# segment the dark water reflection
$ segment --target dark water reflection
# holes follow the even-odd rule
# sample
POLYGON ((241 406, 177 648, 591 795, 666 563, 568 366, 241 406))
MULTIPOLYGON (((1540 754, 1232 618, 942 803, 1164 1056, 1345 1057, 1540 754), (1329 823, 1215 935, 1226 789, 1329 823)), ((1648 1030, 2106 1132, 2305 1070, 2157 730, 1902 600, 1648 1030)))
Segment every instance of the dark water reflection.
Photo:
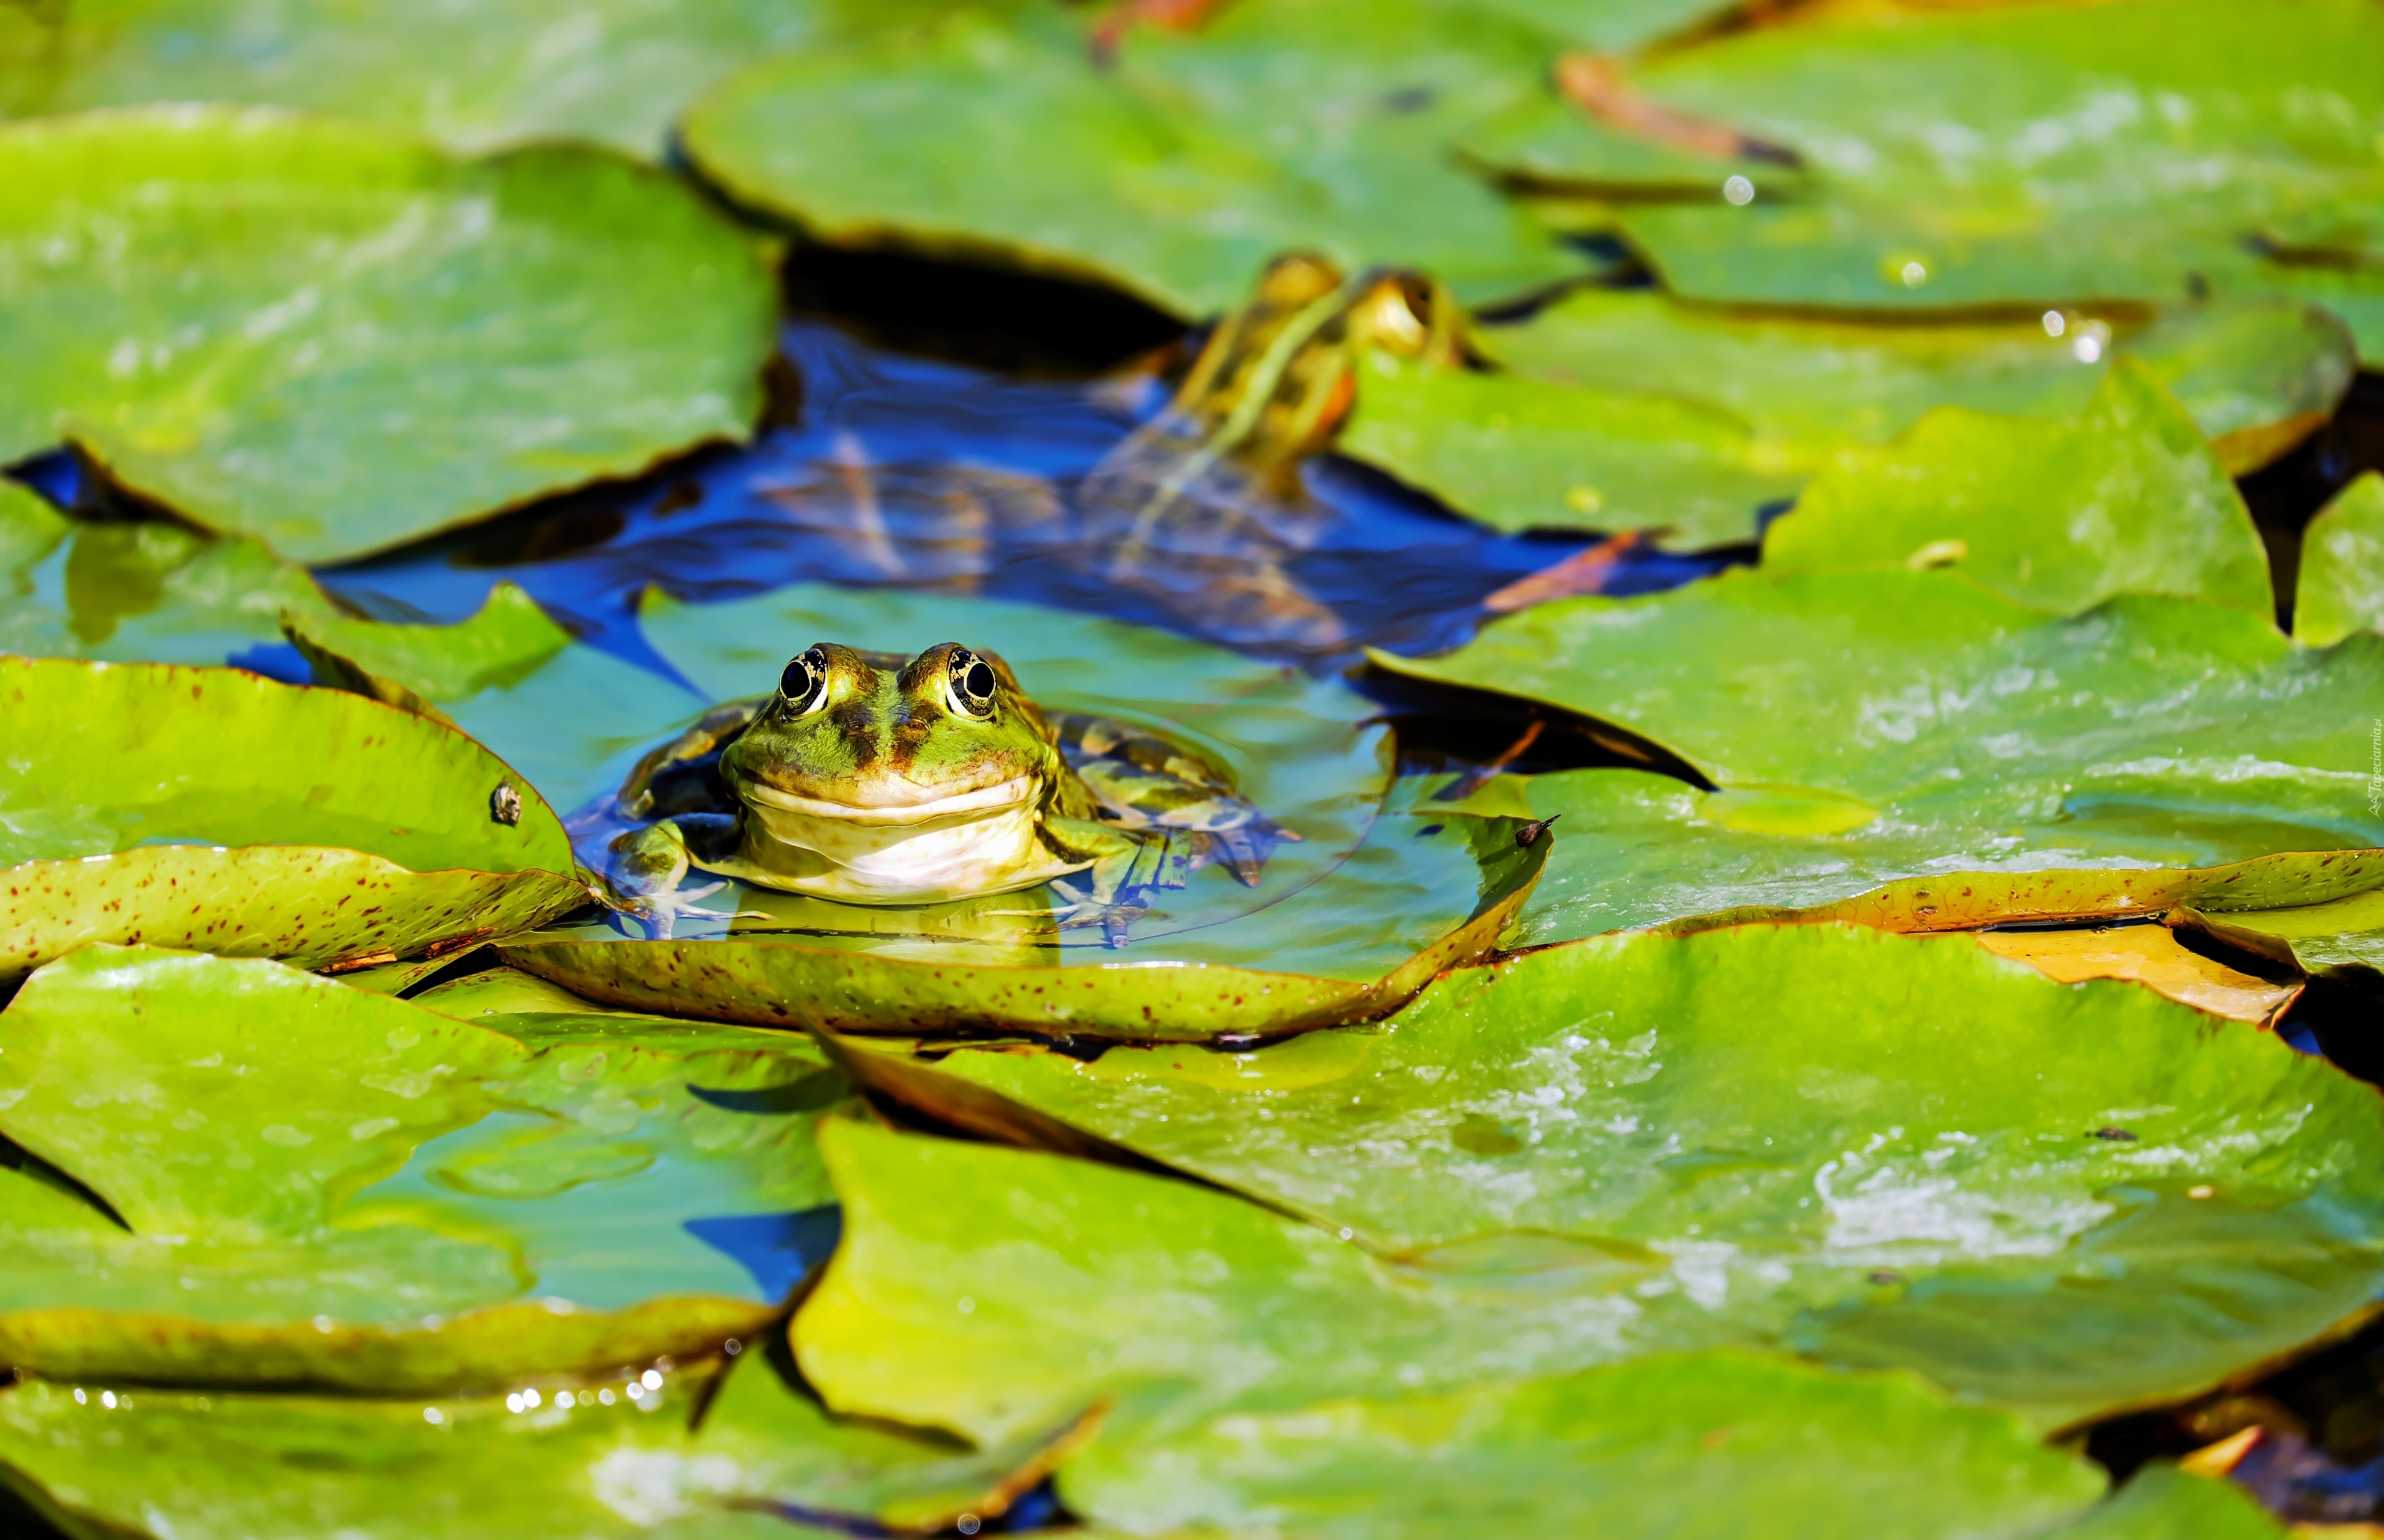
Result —
MULTIPOLYGON (((1285 493, 1213 483, 1172 515, 1156 556, 1125 572, 1114 558, 1131 520, 1082 496, 1087 477, 1164 395, 1157 384, 1034 380, 873 349, 824 322, 794 321, 782 333, 788 380, 770 425, 750 447, 705 452, 637 482, 569 495, 475 529, 321 574, 325 582, 367 613, 385 619, 460 619, 499 576, 517 583, 598 646, 660 667, 628 622, 648 584, 694 602, 743 597, 799 581, 962 591, 1101 613, 1321 669, 1349 664, 1369 645, 1418 652, 1458 645, 1480 624, 1484 597, 1583 548, 1586 538, 1501 536, 1455 517, 1434 502, 1357 464, 1323 456, 1285 493)), ((1663 589, 1720 568, 1728 560, 1644 553, 1623 562, 1608 591, 1663 589)))

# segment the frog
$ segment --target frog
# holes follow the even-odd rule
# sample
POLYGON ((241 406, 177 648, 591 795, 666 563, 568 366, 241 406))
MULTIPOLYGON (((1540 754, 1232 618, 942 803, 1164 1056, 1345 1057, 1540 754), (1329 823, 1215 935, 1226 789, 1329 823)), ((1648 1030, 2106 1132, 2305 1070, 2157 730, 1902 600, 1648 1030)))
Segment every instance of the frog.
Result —
POLYGON ((1253 888, 1276 844, 1299 838, 1237 795, 1229 774, 1193 750, 1144 728, 1089 714, 1044 711, 999 653, 949 641, 909 655, 819 641, 786 663, 774 693, 726 702, 639 760, 615 798, 615 815, 634 825, 605 844, 603 873, 612 906, 660 936, 729 879, 849 904, 918 906, 1050 887, 1061 926, 1099 925, 1110 946, 1123 946, 1153 889, 1182 888, 1195 872, 1215 862, 1253 888), (693 870, 721 880, 683 891, 693 870))

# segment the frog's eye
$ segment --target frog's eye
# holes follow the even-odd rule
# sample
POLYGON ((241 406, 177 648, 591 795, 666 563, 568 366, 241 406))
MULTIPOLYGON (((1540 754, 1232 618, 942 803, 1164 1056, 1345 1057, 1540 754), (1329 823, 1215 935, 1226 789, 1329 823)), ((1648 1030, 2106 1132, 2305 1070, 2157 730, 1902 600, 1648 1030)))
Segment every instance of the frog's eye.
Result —
POLYGON ((782 674, 779 688, 780 696, 792 706, 797 714, 808 714, 825 703, 825 685, 827 672, 826 657, 819 648, 815 647, 789 661, 782 674))
POLYGON ((953 649, 948 663, 948 693, 953 708, 962 714, 978 719, 987 718, 992 714, 999 681, 991 666, 980 656, 965 649, 953 649))

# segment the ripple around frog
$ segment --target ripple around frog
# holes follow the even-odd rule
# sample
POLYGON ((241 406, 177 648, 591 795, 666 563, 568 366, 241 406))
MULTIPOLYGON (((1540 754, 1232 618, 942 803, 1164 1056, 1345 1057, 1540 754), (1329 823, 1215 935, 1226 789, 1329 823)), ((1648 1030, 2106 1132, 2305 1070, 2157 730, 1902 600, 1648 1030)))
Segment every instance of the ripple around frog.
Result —
MULTIPOLYGON (((897 1029, 1017 1026, 1147 1037, 1261 1035, 1384 1010, 1433 971, 1486 949, 1521 902, 1546 851, 1515 843, 1521 818, 1434 809, 1432 822, 1409 813, 1433 782, 1397 774, 1389 730, 1372 721, 1372 704, 1341 684, 1115 621, 995 600, 806 585, 723 605, 646 604, 642 634, 663 660, 698 688, 688 702, 746 691, 814 639, 835 637, 866 648, 916 648, 920 638, 965 635, 1000 647, 1040 704, 1121 718, 1192 746, 1234 775, 1241 793, 1302 838, 1275 851, 1254 888, 1206 868, 1137 920, 1123 950, 1107 946, 1099 928, 1060 930, 1046 889, 908 908, 848 904, 732 883, 682 920, 672 942, 626 938, 643 932, 615 918, 584 919, 544 930, 506 951, 515 964, 616 1003, 794 1025, 784 1000, 818 988, 817 1009, 830 1025, 897 1029), (1051 986, 1053 969, 1079 975, 1093 966, 1112 975, 1068 1006, 1019 1003, 1051 986), (984 996, 975 1012, 930 978, 968 978, 984 996)), ((535 675, 504 705, 458 711, 500 742, 540 716, 535 675)), ((584 860, 627 826, 604 789, 571 820, 584 860)), ((647 743, 624 749, 580 783, 605 788, 647 743)))

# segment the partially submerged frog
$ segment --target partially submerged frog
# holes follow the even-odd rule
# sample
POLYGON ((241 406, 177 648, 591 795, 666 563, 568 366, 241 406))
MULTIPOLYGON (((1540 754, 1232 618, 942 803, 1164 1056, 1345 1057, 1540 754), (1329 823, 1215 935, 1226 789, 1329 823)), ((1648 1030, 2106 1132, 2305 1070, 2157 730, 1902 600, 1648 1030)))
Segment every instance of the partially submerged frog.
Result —
POLYGON ((716 707, 682 737, 645 756, 620 789, 617 815, 655 821, 616 837, 606 849, 606 876, 624 908, 667 936, 673 919, 718 886, 680 893, 690 867, 749 883, 854 904, 920 905, 1052 885, 1062 925, 1099 925, 1115 946, 1149 888, 1180 888, 1197 868, 1219 859, 1252 886, 1276 841, 1297 838, 1237 796, 1224 773, 1184 748, 1103 718, 1043 713, 998 655, 946 642, 910 658, 822 642, 786 664, 776 694, 716 707))

